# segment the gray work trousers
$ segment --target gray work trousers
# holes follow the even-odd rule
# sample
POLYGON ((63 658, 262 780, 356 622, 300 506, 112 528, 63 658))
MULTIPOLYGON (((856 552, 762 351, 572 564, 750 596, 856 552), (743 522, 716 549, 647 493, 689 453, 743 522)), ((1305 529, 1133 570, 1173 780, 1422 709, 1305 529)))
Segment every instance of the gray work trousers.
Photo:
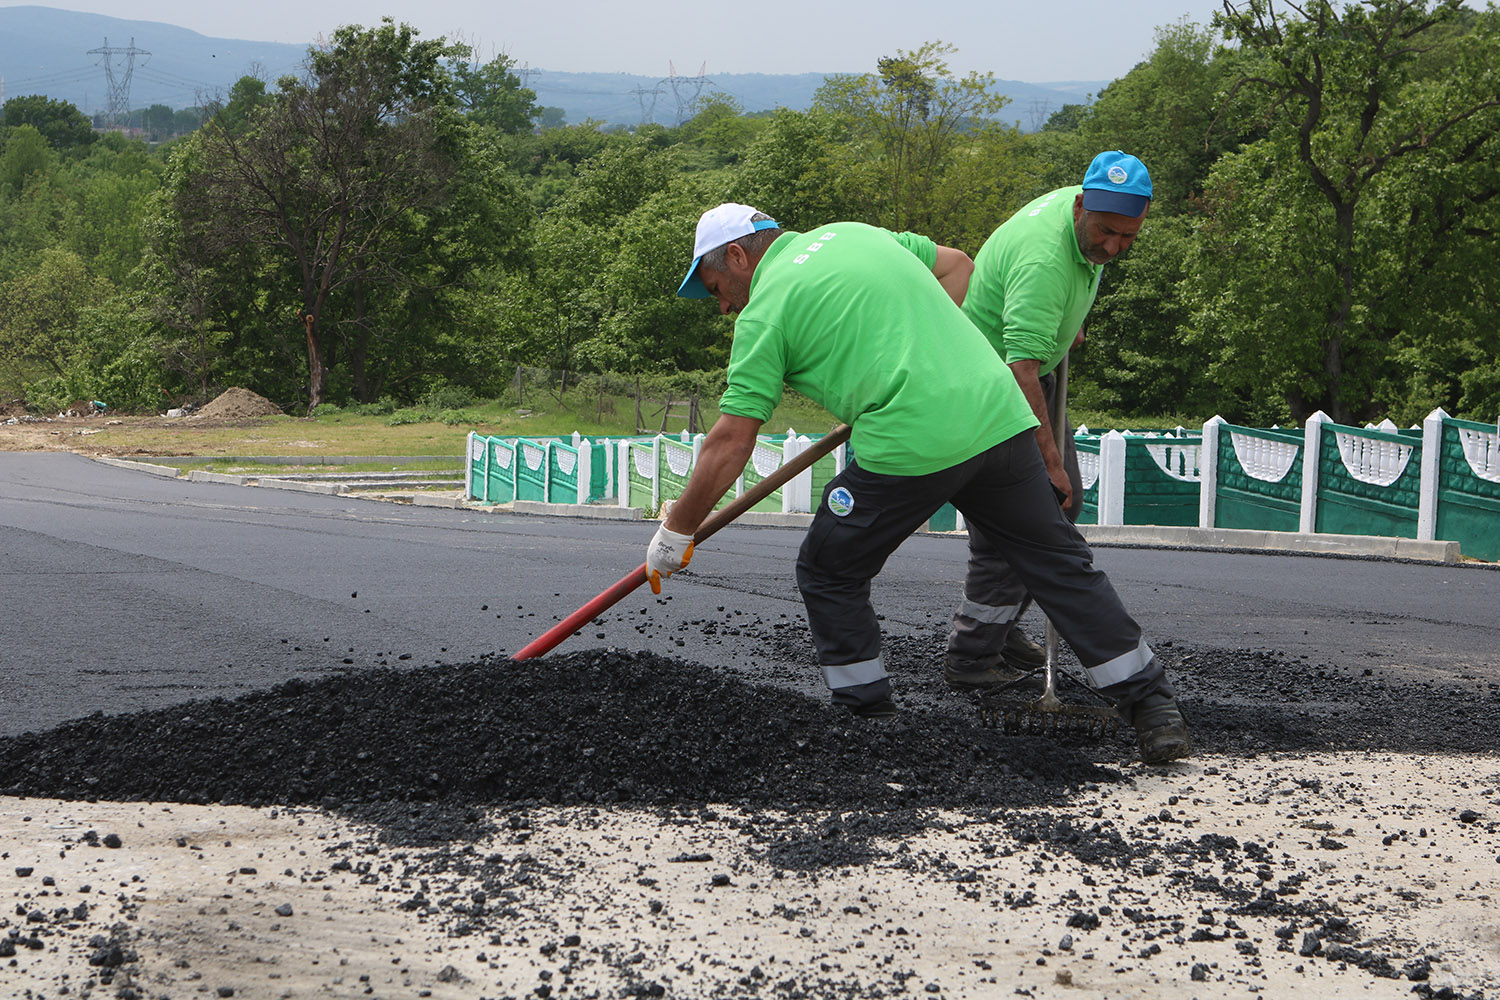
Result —
MULTIPOLYGON (((1025 592, 1019 600, 1011 600, 1019 583, 1002 549, 985 538, 982 529, 969 524, 970 556, 963 601, 955 613, 947 651, 953 659, 981 664, 992 662, 999 658, 1007 635, 1027 606, 1025 592)), ((1072 502, 1064 511, 1070 521, 1076 521, 1082 509, 1083 489, 1071 422, 1064 416, 1064 444, 1062 460, 1072 488, 1072 502)), ((1056 374, 1049 373, 1039 379, 1049 413, 1055 409, 1056 374)))
POLYGON ((835 703, 857 707, 887 699, 892 692, 881 655, 881 633, 870 599, 870 583, 893 551, 947 501, 961 511, 970 527, 971 554, 978 526, 985 544, 1003 554, 1014 569, 1014 584, 1003 595, 1001 640, 1026 592, 1030 592, 1080 658, 1096 688, 1127 706, 1148 692, 1172 693, 1169 683, 1105 574, 1093 566, 1091 549, 1058 505, 1032 431, 1025 431, 956 466, 923 476, 897 476, 869 472, 854 462, 827 486, 799 553, 796 571, 817 655, 835 703))

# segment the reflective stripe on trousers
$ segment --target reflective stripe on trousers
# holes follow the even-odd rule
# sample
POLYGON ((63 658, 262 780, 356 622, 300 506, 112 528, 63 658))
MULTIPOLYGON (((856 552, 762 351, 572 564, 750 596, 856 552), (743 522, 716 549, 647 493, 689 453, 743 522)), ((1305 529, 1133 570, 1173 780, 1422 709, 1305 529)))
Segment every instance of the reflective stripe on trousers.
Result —
POLYGON ((1099 664, 1086 668, 1090 681, 1096 689, 1102 689, 1128 680, 1146 670, 1154 655, 1143 638, 1135 649, 1099 664))
POLYGON ((888 677, 881 656, 876 658, 847 664, 821 665, 825 681, 831 690, 835 690, 873 683, 888 677))

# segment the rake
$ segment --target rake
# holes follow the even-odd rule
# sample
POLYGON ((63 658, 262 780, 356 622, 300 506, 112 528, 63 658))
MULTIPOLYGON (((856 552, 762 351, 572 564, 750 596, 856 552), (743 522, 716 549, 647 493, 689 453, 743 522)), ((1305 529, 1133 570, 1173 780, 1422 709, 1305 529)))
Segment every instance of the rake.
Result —
MULTIPOLYGON (((706 518, 694 534, 694 545, 701 543, 821 458, 849 439, 852 429, 848 424, 840 424, 808 448, 747 490, 740 496, 706 518)), ((595 617, 648 581, 647 565, 643 564, 517 652, 512 658, 519 661, 543 655, 580 629, 595 617)))
MULTIPOLYGON (((1045 623, 1045 660, 1043 693, 1038 697, 1029 701, 1006 694, 1012 687, 1034 676, 1031 672, 1011 684, 981 694, 979 712, 983 725, 1003 727, 1008 732, 1054 735, 1072 734, 1101 738, 1116 733, 1121 719, 1113 706, 1098 692, 1057 668, 1059 636, 1050 616, 1045 623), (1090 701, 1081 704, 1062 701, 1056 693, 1058 675, 1085 691, 1090 701)), ((1065 354, 1056 370, 1057 382, 1050 414, 1053 436, 1060 454, 1064 452, 1066 427, 1066 404, 1068 360, 1065 354)))
POLYGON ((1007 732, 1040 735, 1075 735, 1102 738, 1117 733, 1121 719, 1117 711, 1097 691, 1057 668, 1059 636, 1050 618, 1046 623, 1045 636, 1046 661, 1043 692, 1038 698, 1028 700, 1006 695, 1009 688, 1035 676, 1032 672, 1005 688, 980 693, 979 713, 983 725, 1001 727, 1007 732), (1079 688, 1091 700, 1087 703, 1064 702, 1056 693, 1058 676, 1079 688))

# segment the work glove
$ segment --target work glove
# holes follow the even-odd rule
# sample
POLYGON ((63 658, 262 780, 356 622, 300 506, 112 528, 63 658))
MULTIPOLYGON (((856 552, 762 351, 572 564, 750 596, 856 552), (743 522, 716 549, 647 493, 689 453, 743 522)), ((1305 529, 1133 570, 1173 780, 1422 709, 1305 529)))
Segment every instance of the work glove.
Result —
POLYGON ((670 530, 663 523, 649 545, 646 560, 649 581, 654 594, 661 594, 661 579, 687 566, 692 556, 694 541, 692 535, 684 534, 670 530))

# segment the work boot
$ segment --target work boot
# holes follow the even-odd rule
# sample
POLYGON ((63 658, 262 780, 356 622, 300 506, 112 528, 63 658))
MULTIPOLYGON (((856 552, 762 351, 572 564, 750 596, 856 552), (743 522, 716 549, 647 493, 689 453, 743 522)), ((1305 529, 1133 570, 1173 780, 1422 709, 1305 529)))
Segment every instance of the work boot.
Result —
POLYGON ((890 721, 895 719, 898 713, 897 708, 892 699, 886 698, 875 702, 849 706, 850 710, 855 717, 879 721, 890 721))
POLYGON ((1015 669, 1022 671, 1034 670, 1045 666, 1046 658, 1044 647, 1031 640, 1017 624, 1011 628, 1007 634, 1001 656, 1005 663, 1015 669))
POLYGON ((1010 666, 1001 656, 978 659, 962 658, 949 654, 945 657, 944 679, 951 688, 962 691, 977 690, 1007 686, 1027 676, 1027 672, 1010 666))
POLYGON ((1191 753, 1191 745, 1187 727, 1175 698, 1159 693, 1154 693, 1145 696, 1128 709, 1128 717, 1136 731, 1142 761, 1147 764, 1161 764, 1186 757, 1191 753))

